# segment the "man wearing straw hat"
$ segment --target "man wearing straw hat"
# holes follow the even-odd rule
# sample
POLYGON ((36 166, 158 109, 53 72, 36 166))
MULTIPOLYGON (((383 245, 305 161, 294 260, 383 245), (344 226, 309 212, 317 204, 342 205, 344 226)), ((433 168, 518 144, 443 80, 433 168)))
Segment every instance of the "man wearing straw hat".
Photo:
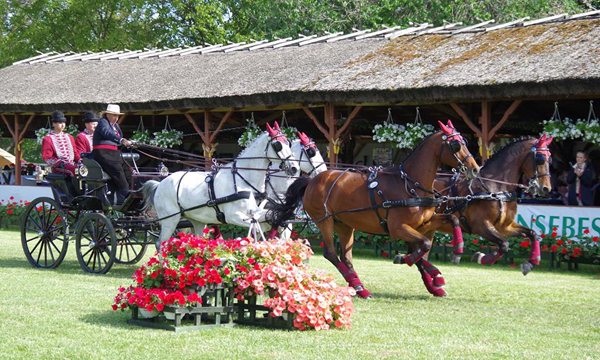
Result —
POLYGON ((79 133, 75 139, 76 152, 80 154, 83 153, 91 153, 93 149, 93 136, 94 132, 99 120, 100 120, 95 113, 91 111, 87 111, 84 115, 83 120, 85 125, 85 129, 80 133, 79 133))
POLYGON ((105 172, 109 174, 112 180, 113 188, 116 192, 117 196, 117 204, 121 204, 129 194, 129 186, 131 173, 121 156, 120 145, 131 146, 131 142, 123 137, 123 133, 120 128, 117 122, 120 115, 124 115, 120 111, 119 105, 113 104, 108 104, 106 111, 103 112, 104 117, 99 120, 93 135, 93 147, 92 156, 102 167, 105 172))
POLYGON ((80 158, 79 153, 75 151, 75 143, 73 137, 69 134, 64 132, 66 121, 64 114, 60 111, 53 111, 51 119, 53 130, 43 138, 42 145, 42 156, 45 162, 51 166, 52 173, 63 173, 74 176, 76 166, 75 163, 79 162, 80 158))

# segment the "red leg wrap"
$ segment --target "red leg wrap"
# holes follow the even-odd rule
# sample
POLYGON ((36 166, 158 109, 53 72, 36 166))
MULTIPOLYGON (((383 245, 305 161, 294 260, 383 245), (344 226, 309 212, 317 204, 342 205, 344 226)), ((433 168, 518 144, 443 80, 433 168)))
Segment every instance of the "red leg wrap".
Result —
POLYGON ((482 265, 492 265, 496 262, 502 257, 502 253, 499 252, 501 251, 495 250, 491 255, 487 255, 487 254, 482 257, 481 262, 482 265))
POLYGON ((344 263, 340 262, 337 266, 338 269, 343 276, 346 281, 350 284, 353 279, 358 278, 355 272, 350 270, 344 263))
POLYGON ((462 231, 460 227, 457 227, 453 228, 453 239, 451 243, 452 243, 453 247, 453 252, 456 254, 462 254, 463 250, 464 244, 462 236, 462 231))
POLYGON ((220 228, 217 226, 212 226, 212 231, 214 240, 215 239, 222 238, 222 233, 220 232, 220 228))
POLYGON ((431 263, 424 259, 421 260, 421 261, 423 269, 429 274, 433 277, 440 275, 441 275, 441 272, 434 266, 431 263))
POLYGON ((534 265, 539 265, 541 259, 540 244, 539 242, 536 238, 532 243, 531 245, 532 247, 529 259, 529 262, 534 265))
POLYGON ((445 284, 445 280, 440 274, 439 276, 435 276, 433 279, 433 286, 438 287, 444 286, 445 284))
POLYGON ((404 258, 405 263, 409 266, 413 265, 417 262, 422 259, 425 254, 425 252, 423 252, 420 248, 415 251, 404 258))
POLYGON ((275 238, 278 234, 278 229, 275 227, 273 227, 268 234, 267 239, 271 239, 275 238))
POLYGON ((433 295, 437 297, 442 297, 446 295, 446 294, 445 290, 441 287, 437 287, 433 285, 432 277, 424 271, 422 271, 422 279, 425 286, 428 292, 433 295))
POLYGON ((372 295, 371 294, 367 289, 365 289, 361 281, 357 276, 356 278, 349 282, 349 285, 355 289, 358 296, 362 298, 366 298, 372 295))

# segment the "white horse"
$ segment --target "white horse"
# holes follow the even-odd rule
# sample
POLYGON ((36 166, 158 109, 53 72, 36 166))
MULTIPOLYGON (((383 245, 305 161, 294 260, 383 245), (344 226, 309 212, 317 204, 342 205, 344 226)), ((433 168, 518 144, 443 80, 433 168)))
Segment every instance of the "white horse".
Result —
POLYGON ((223 166, 215 173, 200 171, 178 171, 160 182, 151 180, 145 183, 142 190, 145 201, 145 209, 154 207, 161 227, 161 231, 157 246, 170 238, 181 218, 190 220, 196 234, 201 234, 205 224, 219 224, 226 223, 246 227, 250 226, 238 210, 247 208, 249 204, 249 194, 253 192, 265 193, 265 179, 269 164, 273 161, 290 176, 295 175, 300 166, 291 151, 288 140, 279 130, 276 122, 273 129, 267 124, 268 132, 262 134, 256 139, 231 163, 223 166), (211 181, 214 189, 213 197, 210 196, 211 181), (224 218, 217 215, 218 211, 222 213, 224 218))
MULTIPOLYGON (((328 169, 321 154, 315 143, 304 133, 298 132, 299 139, 293 141, 291 148, 292 153, 295 159, 299 161, 301 171, 307 174, 311 178, 328 169)), ((269 179, 267 183, 267 196, 270 200, 275 202, 282 201, 285 197, 285 193, 290 185, 297 179, 284 175, 271 164, 272 171, 269 175, 269 179)), ((267 220, 264 216, 260 216, 258 220, 263 231, 268 227, 267 220)), ((291 233, 290 226, 284 228, 280 236, 282 238, 289 238, 291 233)), ((269 237, 274 236, 276 232, 276 229, 270 231, 269 237)), ((261 214, 266 216, 266 213, 261 214)))

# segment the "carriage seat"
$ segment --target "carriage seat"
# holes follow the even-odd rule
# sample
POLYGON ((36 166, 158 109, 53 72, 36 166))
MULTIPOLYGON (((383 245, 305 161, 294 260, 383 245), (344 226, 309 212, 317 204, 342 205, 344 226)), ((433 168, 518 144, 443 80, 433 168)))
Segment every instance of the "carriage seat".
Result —
POLYGON ((87 167, 88 171, 88 175, 86 176, 86 180, 98 180, 107 181, 112 178, 105 172, 103 170, 99 163, 92 159, 88 158, 83 158, 82 160, 83 164, 87 167))

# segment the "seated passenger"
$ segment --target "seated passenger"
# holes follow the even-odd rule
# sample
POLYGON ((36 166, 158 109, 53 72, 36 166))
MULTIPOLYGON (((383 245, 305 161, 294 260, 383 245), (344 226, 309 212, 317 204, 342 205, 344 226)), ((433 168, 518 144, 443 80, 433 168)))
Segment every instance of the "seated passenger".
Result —
POLYGON ((95 113, 91 111, 89 111, 84 114, 83 120, 86 128, 80 133, 77 136, 75 140, 76 152, 80 154, 83 153, 91 153, 93 149, 93 134, 98 123, 99 119, 95 113))
POLYGON ((124 115, 120 111, 119 105, 113 104, 109 104, 104 112, 104 117, 99 120, 93 136, 93 157, 101 166, 104 171, 110 175, 113 188, 116 186, 117 200, 117 204, 122 203, 129 193, 129 188, 131 172, 127 165, 121 157, 121 152, 118 148, 121 144, 125 146, 131 146, 131 142, 125 138, 117 122, 120 115, 124 115))
POLYGON ((69 134, 63 132, 66 124, 66 119, 61 111, 53 111, 51 120, 54 130, 44 137, 42 144, 42 156, 44 160, 51 168, 51 172, 56 173, 64 173, 74 177, 76 164, 80 159, 79 153, 75 151, 75 143, 73 137, 69 134))

